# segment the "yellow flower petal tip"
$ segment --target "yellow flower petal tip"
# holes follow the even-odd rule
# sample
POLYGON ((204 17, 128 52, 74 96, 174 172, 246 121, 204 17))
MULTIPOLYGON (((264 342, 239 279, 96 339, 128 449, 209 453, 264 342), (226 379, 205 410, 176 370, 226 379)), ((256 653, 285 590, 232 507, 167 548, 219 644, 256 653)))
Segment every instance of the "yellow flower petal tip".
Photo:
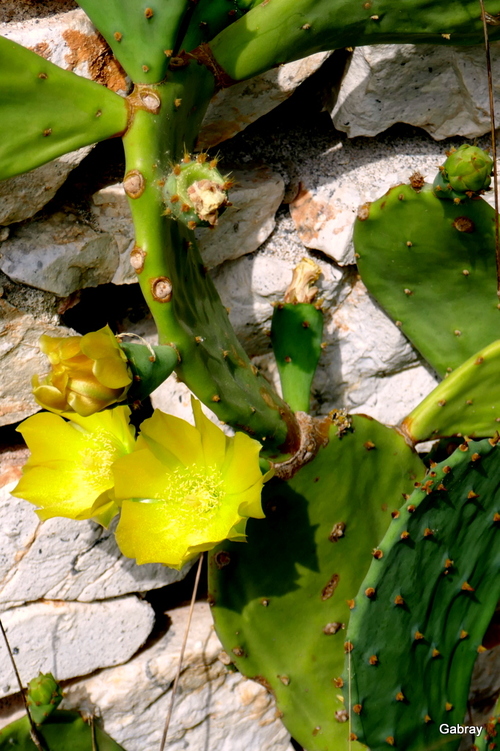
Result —
POLYGON ((25 439, 31 454, 23 470, 23 476, 12 493, 38 506, 38 515, 42 520, 56 516, 78 519, 94 518, 106 527, 118 510, 114 497, 112 463, 134 449, 135 441, 133 430, 128 423, 130 412, 129 407, 119 407, 86 418, 74 414, 70 422, 57 415, 45 412, 34 415, 23 422, 18 429, 25 439))
POLYGON ((117 542, 124 555, 136 559, 139 564, 156 562, 177 569, 198 556, 200 552, 211 549, 224 539, 244 540, 245 525, 249 517, 262 518, 261 495, 263 484, 269 475, 263 476, 259 466, 260 443, 240 433, 230 439, 202 413, 200 403, 193 401, 196 427, 157 412, 143 423, 137 450, 114 463, 115 489, 117 499, 122 499, 120 520, 116 532, 117 542))
POLYGON ((124 353, 108 325, 98 331, 89 333, 83 336, 75 336, 66 338, 42 336, 39 342, 40 348, 47 356, 51 365, 51 371, 43 378, 34 375, 32 382, 33 393, 36 401, 42 407, 58 414, 66 412, 75 412, 82 416, 88 416, 124 399, 132 382, 132 376, 124 353))

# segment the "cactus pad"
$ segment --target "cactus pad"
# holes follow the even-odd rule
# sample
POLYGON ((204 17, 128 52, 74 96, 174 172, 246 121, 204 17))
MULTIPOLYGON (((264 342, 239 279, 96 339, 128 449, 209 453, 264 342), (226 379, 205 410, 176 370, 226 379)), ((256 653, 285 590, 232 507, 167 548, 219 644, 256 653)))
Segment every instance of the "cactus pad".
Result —
POLYGON ((497 293, 494 228, 495 212, 483 199, 467 199, 459 204, 437 199, 431 186, 417 181, 412 185, 400 185, 392 188, 381 198, 360 208, 354 230, 354 241, 361 276, 368 289, 436 371, 442 376, 500 337, 500 312, 497 293))
POLYGON ((0 143, 0 179, 4 179, 30 170, 70 151, 119 134, 127 127, 127 106, 124 99, 103 86, 63 70, 31 51, 7 39, 0 37, 0 89, 2 93, 0 104, 0 120, 2 124, 0 143))
POLYGON ((190 0, 115 0, 78 0, 78 3, 88 15, 109 44, 114 54, 134 82, 157 83, 164 78, 171 58, 174 53, 180 27, 191 4, 190 0))
POLYGON ((482 437, 494 436, 500 427, 500 341, 496 341, 470 358, 444 380, 404 419, 400 426, 405 435, 411 440, 412 444, 439 437, 447 437, 459 434, 464 435, 482 437))
MULTIPOLYGON (((38 732, 44 740, 48 751, 102 751, 124 751, 123 747, 118 744, 96 725, 92 726, 84 721, 78 712, 61 710, 57 710, 39 727, 38 732)), ((30 736, 30 727, 28 718, 25 716, 0 730, 0 751, 36 751, 36 747, 30 736)))
POLYGON ((331 424, 329 444, 288 482, 273 479, 264 488, 263 505, 267 518, 259 521, 250 520, 247 526, 248 544, 224 542, 212 552, 209 565, 210 593, 217 632, 230 658, 243 674, 260 682, 274 693, 284 723, 293 736, 309 751, 337 751, 347 746, 348 726, 340 692, 344 655, 345 629, 350 613, 349 606, 370 563, 372 553, 390 522, 392 509, 400 505, 401 493, 411 491, 414 480, 423 476, 424 466, 398 433, 365 416, 353 416, 351 429, 345 417, 342 429, 331 424))
POLYGON ((357 595, 347 634, 349 650, 344 678, 347 687, 349 668, 352 676, 350 688, 353 733, 373 751, 385 751, 390 746, 408 751, 426 751, 431 748, 457 748, 461 738, 440 735, 440 724, 463 724, 471 675, 477 653, 483 651, 482 640, 500 595, 498 568, 500 560, 500 451, 493 438, 476 442, 467 440, 445 461, 432 467, 424 481, 407 500, 379 545, 380 555, 373 561, 357 595))

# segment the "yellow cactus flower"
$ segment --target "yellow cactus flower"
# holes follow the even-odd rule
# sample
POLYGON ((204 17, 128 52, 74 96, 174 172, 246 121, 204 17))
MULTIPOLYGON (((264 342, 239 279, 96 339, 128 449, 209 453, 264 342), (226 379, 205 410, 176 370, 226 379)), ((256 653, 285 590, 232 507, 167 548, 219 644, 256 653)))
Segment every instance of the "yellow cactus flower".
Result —
POLYGON ((259 465, 260 444, 241 432, 230 439, 202 413, 200 403, 192 400, 196 428, 178 418, 156 411, 153 416, 143 422, 135 451, 114 463, 116 497, 122 499, 120 520, 116 532, 116 538, 121 551, 141 564, 157 561, 177 570, 204 550, 209 550, 224 539, 245 540, 245 527, 248 517, 262 518, 261 493, 263 484, 272 473, 262 476, 259 465))
POLYGON ((132 382, 132 376, 129 369, 126 356, 109 327, 106 326, 98 331, 89 333, 83 336, 75 336, 63 338, 43 335, 39 343, 42 352, 47 355, 52 367, 51 373, 41 379, 37 376, 33 376, 32 383, 34 397, 39 405, 57 414, 61 414, 73 411, 85 417, 123 400, 132 382))
POLYGON ((74 414, 64 416, 70 418, 69 422, 60 416, 45 412, 29 417, 17 429, 23 436, 31 452, 30 457, 23 469, 23 476, 12 493, 40 507, 37 512, 42 520, 57 516, 79 519, 93 518, 106 527, 118 510, 113 489, 114 481, 112 470, 113 462, 133 450, 135 443, 134 432, 128 422, 130 411, 128 407, 118 407, 89 417, 84 417, 74 414))

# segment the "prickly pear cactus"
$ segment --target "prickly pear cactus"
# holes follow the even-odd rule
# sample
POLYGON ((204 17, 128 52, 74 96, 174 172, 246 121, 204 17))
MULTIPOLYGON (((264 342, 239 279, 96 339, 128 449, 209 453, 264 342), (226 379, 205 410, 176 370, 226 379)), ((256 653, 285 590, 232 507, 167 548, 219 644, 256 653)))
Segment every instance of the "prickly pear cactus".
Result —
POLYGON ((379 200, 361 207, 354 228, 354 242, 361 276, 368 289, 435 370, 442 376, 454 369, 478 351, 500 337, 500 309, 497 294, 494 227, 495 211, 482 199, 467 199, 459 204, 439 200, 431 186, 414 177, 412 184, 393 187, 379 200))
POLYGON ((463 724, 471 674, 478 652, 483 651, 482 639, 500 596, 500 451, 494 438, 476 442, 466 441, 445 461, 432 467, 425 479, 407 500, 379 545, 379 551, 355 599, 346 639, 345 697, 350 704, 353 734, 373 751, 384 751, 390 746, 411 751, 426 751, 431 748, 458 748, 460 737, 440 734, 440 724, 463 724))
POLYGON ((473 356, 459 367, 444 380, 401 422, 400 429, 412 444, 440 437, 452 436, 457 434, 481 437, 494 436, 500 427, 500 341, 496 341, 473 356))
POLYGON ((217 632, 230 659, 243 674, 260 682, 274 693, 283 721, 290 732, 308 751, 338 751, 347 747, 348 733, 347 715, 341 694, 345 634, 351 603, 378 544, 391 519, 391 512, 400 505, 402 493, 407 493, 424 473, 424 466, 398 433, 365 416, 353 416, 351 429, 347 417, 337 416, 337 424, 330 425, 330 443, 288 482, 275 479, 265 486, 263 498, 266 519, 247 523, 248 545, 223 543, 211 553, 209 565, 210 595, 217 632))
MULTIPOLYGON (((61 710, 57 710, 38 728, 38 733, 42 738, 48 751, 126 751, 97 726, 84 721, 78 712, 61 710)), ((36 751, 36 747, 30 736, 30 725, 26 716, 0 730, 0 751, 36 751)))
POLYGON ((56 681, 51 673, 41 674, 33 679, 28 683, 28 689, 26 699, 30 714, 34 722, 38 725, 44 722, 53 712, 59 705, 62 700, 63 695, 59 685, 56 681))

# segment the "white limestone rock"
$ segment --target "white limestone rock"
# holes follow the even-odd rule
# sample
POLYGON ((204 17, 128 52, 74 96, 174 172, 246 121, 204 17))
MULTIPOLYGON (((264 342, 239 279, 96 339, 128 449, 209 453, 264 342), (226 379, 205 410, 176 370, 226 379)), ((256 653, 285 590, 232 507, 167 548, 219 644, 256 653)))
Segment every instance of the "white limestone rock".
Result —
MULTIPOLYGON (((488 132, 490 128, 487 79, 484 46, 456 47, 444 45, 379 45, 360 47, 355 50, 340 88, 338 98, 332 112, 332 118, 336 128, 347 133, 349 137, 362 136, 373 136, 382 132, 394 124, 403 122, 422 128, 437 140, 457 136, 475 138, 488 132)), ((500 99, 500 43, 492 42, 491 47, 495 96, 500 99)))
POLYGON ((16 423, 41 409, 34 400, 31 391, 31 377, 37 373, 41 374, 47 371, 47 360, 38 347, 38 339, 43 334, 62 336, 70 333, 68 329, 57 325, 55 317, 36 316, 19 309, 0 299, 0 425, 16 423))
POLYGON ((51 292, 60 297, 66 297, 76 290, 110 282, 113 278, 119 263, 119 255, 117 243, 111 234, 98 232, 77 219, 76 215, 57 212, 48 218, 36 220, 16 228, 0 246, 0 268, 12 280, 51 292))
POLYGON ((0 528, 0 606, 5 609, 42 599, 90 602, 137 592, 145 592, 181 580, 190 569, 189 565, 179 572, 156 563, 137 566, 135 560, 124 557, 117 546, 112 532, 89 520, 79 521, 63 518, 54 518, 41 523, 35 513, 35 506, 10 494, 16 484, 10 483, 0 490, 0 514, 2 521, 0 528))
MULTIPOLYGON (((100 668, 121 664, 129 660, 145 642, 151 631, 154 623, 154 612, 149 603, 133 595, 106 601, 82 603, 47 600, 15 608, 2 612, 2 620, 24 685, 40 672, 52 672, 59 681, 91 673, 100 668)), ((6 647, 2 642, 0 646, 0 697, 17 692, 18 687, 6 647)))
MULTIPOLYGON (((276 716, 274 700, 263 687, 236 673, 230 673, 217 658, 222 648, 214 632, 209 606, 204 603, 196 603, 167 742, 170 751, 291 751, 289 734, 276 716)), ((132 659, 127 665, 102 671, 97 675, 67 687, 63 706, 73 708, 85 704, 91 711, 95 706, 102 716, 106 731, 129 751, 158 748, 161 738, 189 609, 185 607, 168 612, 171 625, 164 637, 132 659)))
POLYGON ((233 136, 286 100, 300 84, 320 67, 332 53, 328 52, 320 52, 300 60, 284 65, 248 80, 219 91, 211 101, 202 125, 197 147, 201 149, 212 147, 233 136))

